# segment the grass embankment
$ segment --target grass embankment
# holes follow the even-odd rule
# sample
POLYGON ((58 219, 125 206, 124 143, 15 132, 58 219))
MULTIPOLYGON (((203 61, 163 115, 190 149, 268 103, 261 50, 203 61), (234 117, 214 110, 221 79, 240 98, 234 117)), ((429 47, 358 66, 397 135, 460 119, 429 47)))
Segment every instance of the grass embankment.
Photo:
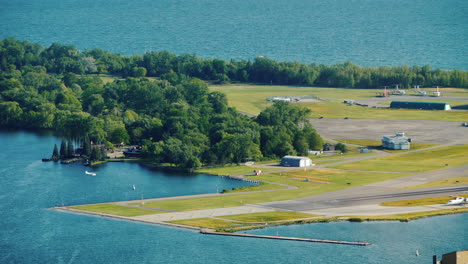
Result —
POLYGON ((153 210, 148 210, 139 208, 123 206, 118 205, 114 204, 95 204, 93 205, 89 205, 71 206, 67 208, 69 208, 84 211, 103 213, 107 214, 130 217, 145 215, 161 213, 165 213, 165 212, 153 210))
MULTIPOLYGON (((453 197, 449 196, 443 196, 441 197, 437 197, 425 198, 409 200, 405 200, 386 202, 385 202, 380 205, 387 206, 394 206, 409 207, 420 206, 431 205, 442 204, 446 204, 448 201, 453 199, 453 197)), ((455 196, 464 197, 468 197, 468 195, 457 195, 455 196)))
POLYGON ((340 139, 334 139, 337 141, 347 144, 352 144, 356 145, 365 146, 371 149, 376 149, 391 153, 397 153, 410 151, 423 149, 435 146, 439 144, 423 143, 415 142, 411 142, 411 149, 409 150, 395 150, 383 149, 382 146, 382 141, 364 140, 340 139))
POLYGON ((462 122, 468 119, 468 112, 464 111, 439 111, 403 109, 374 108, 357 106, 358 105, 351 105, 335 102, 320 102, 318 103, 303 103, 303 105, 312 110, 310 117, 315 118, 321 117, 330 118, 344 118, 346 117, 354 119, 382 119, 405 120, 427 120, 450 121, 457 121, 462 122))
POLYGON ((468 212, 468 207, 464 207, 460 208, 456 208, 446 209, 431 211, 416 212, 412 213, 400 214, 389 215, 373 216, 349 216, 348 221, 354 222, 371 221, 401 221, 406 222, 412 220, 416 220, 422 218, 434 216, 448 215, 451 214, 464 213, 468 212))
POLYGON ((302 221, 302 219, 309 219, 315 217, 319 217, 319 215, 282 211, 273 211, 267 212, 235 215, 225 216, 221 216, 214 218, 203 218, 182 220, 170 221, 170 223, 193 226, 204 228, 209 228, 221 231, 236 231, 244 229, 250 229, 264 226, 270 224, 280 224, 289 223, 293 220, 298 221, 302 221))
POLYGON ((430 211, 388 215, 374 216, 358 216, 336 217, 321 217, 279 221, 271 222, 258 222, 254 223, 244 222, 237 222, 219 219, 207 218, 191 219, 185 220, 169 221, 169 223, 173 223, 198 227, 214 229, 219 232, 235 232, 245 230, 268 227, 268 226, 313 223, 323 223, 343 221, 357 222, 372 221, 397 221, 406 222, 422 218, 468 212, 468 207, 461 208, 455 208, 430 211))
POLYGON ((333 166, 332 168, 353 170, 397 172, 424 172, 447 168, 455 167, 465 165, 468 163, 467 159, 468 145, 456 145, 413 152, 376 158, 363 161, 356 162, 333 166))
POLYGON ((196 219, 190 219, 182 220, 168 221, 166 222, 173 223, 183 225, 199 227, 204 228, 209 228, 217 230, 231 229, 235 229, 241 227, 252 226, 252 224, 251 223, 247 223, 237 222, 225 220, 210 218, 198 218, 196 219))
POLYGON ((464 176, 466 177, 456 177, 440 180, 423 184, 414 186, 407 187, 401 189, 406 189, 425 188, 436 187, 449 186, 465 184, 468 184, 468 177, 464 176))
POLYGON ((241 193, 234 195, 200 198, 176 200, 170 200, 146 203, 145 206, 150 207, 180 211, 186 211, 204 209, 231 207, 247 204, 287 200, 326 192, 333 191, 370 183, 392 179, 409 175, 405 174, 391 173, 369 173, 320 169, 316 170, 305 171, 301 170, 278 173, 267 174, 259 176, 255 176, 255 178, 264 181, 273 182, 286 184, 298 187, 298 189, 282 190, 269 192, 253 193, 241 193), (305 178, 316 179, 320 178, 331 183, 325 184, 316 182, 300 180, 305 178))

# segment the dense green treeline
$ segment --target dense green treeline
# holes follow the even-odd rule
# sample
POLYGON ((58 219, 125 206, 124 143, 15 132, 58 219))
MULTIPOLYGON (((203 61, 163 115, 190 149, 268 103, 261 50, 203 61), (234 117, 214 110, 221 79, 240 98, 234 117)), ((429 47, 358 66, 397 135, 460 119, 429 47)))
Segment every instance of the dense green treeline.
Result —
MULTIPOLYGON (((36 44, 6 39, 0 42, 0 127, 53 129, 69 140, 84 143, 91 141, 106 144, 123 142, 142 145, 142 154, 157 163, 169 163, 186 168, 192 168, 207 164, 239 163, 244 161, 298 154, 305 155, 309 149, 321 149, 322 141, 320 137, 305 119, 309 110, 283 102, 277 103, 263 112, 256 118, 250 118, 229 107, 225 95, 218 92, 209 92, 206 82, 158 66, 146 68, 134 63, 138 59, 114 55, 101 51, 109 56, 108 60, 101 55, 93 55, 97 50, 80 53, 74 47, 55 44, 46 49, 36 44), (96 72, 124 73, 125 78, 105 84, 99 76, 87 74, 96 72), (147 72, 152 75, 163 74, 157 79, 143 78, 147 72)), ((69 148, 73 143, 63 141, 59 152, 54 149, 54 159, 70 157, 69 148)), ((83 143, 83 148, 87 156, 100 154, 83 143)))
POLYGON ((277 62, 260 56, 251 61, 227 61, 216 59, 203 59, 191 54, 176 55, 166 51, 160 52, 150 52, 143 55, 123 56, 99 49, 87 50, 81 53, 73 46, 54 44, 47 48, 39 45, 7 38, 0 42, 0 69, 5 70, 13 66, 17 69, 21 69, 26 66, 43 66, 49 73, 64 74, 69 72, 77 74, 94 73, 118 75, 124 77, 142 77, 147 76, 158 77, 168 80, 173 83, 186 76, 224 83, 232 81, 237 82, 251 82, 269 84, 296 85, 328 87, 369 88, 376 88, 399 84, 401 88, 408 88, 415 84, 424 87, 438 86, 468 88, 468 71, 432 69, 428 66, 360 67, 349 62, 330 66, 324 65, 307 65, 295 62, 277 62))

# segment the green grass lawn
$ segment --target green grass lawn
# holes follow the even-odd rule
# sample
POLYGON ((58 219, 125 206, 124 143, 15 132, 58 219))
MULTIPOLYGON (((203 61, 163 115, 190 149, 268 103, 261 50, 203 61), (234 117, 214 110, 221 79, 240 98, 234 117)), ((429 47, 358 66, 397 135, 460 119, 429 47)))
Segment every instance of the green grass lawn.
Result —
POLYGON ((310 156, 314 164, 315 163, 316 160, 318 164, 320 162, 331 160, 339 161, 346 160, 346 158, 359 157, 370 156, 375 155, 378 153, 374 151, 371 151, 367 153, 363 153, 357 152, 359 148, 356 147, 356 151, 352 152, 350 151, 346 153, 329 156, 319 155, 321 156, 310 156))
POLYGON ((218 217, 229 220, 249 222, 262 222, 260 223, 269 222, 289 220, 301 219, 306 218, 317 217, 320 215, 302 213, 285 211, 273 211, 269 212, 265 212, 246 214, 235 215, 223 216, 218 217))
POLYGON ((468 164, 467 154, 468 152, 468 145, 457 145, 412 152, 382 157, 356 162, 333 166, 331 167, 333 168, 354 170, 375 171, 402 172, 424 172, 460 166, 468 164))
POLYGON ((145 215, 161 213, 165 213, 161 211, 143 209, 139 208, 123 206, 118 205, 114 204, 93 204, 95 205, 90 205, 70 206, 69 208, 85 211, 96 212, 115 215, 121 216, 125 216, 129 217, 145 215))
POLYGON ((170 223, 200 227, 205 228, 209 228, 222 231, 226 229, 231 229, 234 231, 239 229, 252 228, 258 226, 259 224, 264 225, 265 223, 269 223, 279 221, 283 221, 305 219, 314 217, 318 217, 319 215, 300 213, 295 212, 279 211, 272 211, 270 212, 266 212, 246 214, 235 215, 225 216, 221 216, 214 218, 203 218, 168 221, 170 223))
POLYGON ((180 211, 187 211, 203 209, 231 207, 254 203, 268 202, 286 200, 352 187, 365 184, 407 176, 407 174, 389 173, 368 173, 332 170, 321 169, 306 171, 301 170, 279 173, 265 174, 254 178, 265 181, 274 182, 297 186, 299 189, 285 190, 281 190, 269 192, 253 193, 241 193, 233 195, 189 199, 177 200, 170 200, 145 203, 145 206, 180 211), (295 180, 298 177, 318 177, 323 178, 331 182, 330 184, 325 184, 295 180))
POLYGON ((411 149, 409 150, 393 150, 385 149, 381 148, 382 143, 381 141, 367 140, 362 140, 342 139, 334 139, 337 141, 347 144, 351 144, 365 146, 385 151, 391 153, 399 153, 422 149, 430 147, 436 146, 439 144, 423 143, 415 142, 411 142, 411 149))
POLYGON ((424 188, 437 187, 448 186, 464 184, 468 184, 468 177, 464 176, 466 177, 456 177, 440 180, 423 184, 409 187, 403 188, 401 189, 407 189, 424 188))
MULTIPOLYGON (((273 190, 284 189, 285 187, 280 185, 268 183, 264 183, 262 182, 263 183, 248 186, 242 187, 238 187, 231 190, 227 190, 223 192, 225 193, 244 192, 258 191, 273 190)), ((255 177, 251 178, 254 179, 255 179, 255 177)))
MULTIPOLYGON (((409 200, 405 200, 386 202, 385 202, 380 205, 387 206, 391 206, 410 207, 420 206, 431 205, 442 204, 446 204, 448 201, 453 199, 453 197, 447 196, 443 196, 441 197, 436 197, 417 199, 409 200)), ((468 195, 458 195, 456 196, 464 197, 468 197, 468 195)))
POLYGON ((468 111, 440 111, 404 109, 391 109, 377 108, 363 107, 355 105, 351 105, 335 102, 321 102, 319 103, 301 103, 306 107, 312 110, 310 117, 315 118, 321 117, 330 118, 345 118, 345 117, 357 119, 383 119, 406 120, 428 120, 451 121, 463 121, 468 120, 468 111))
POLYGON ((460 213, 464 213, 468 212, 468 207, 464 207, 460 208, 454 208, 438 210, 418 212, 402 214, 385 215, 377 216, 349 216, 349 218, 354 219, 358 219, 358 221, 403 221, 405 222, 410 220, 414 220, 426 217, 453 214, 460 213))

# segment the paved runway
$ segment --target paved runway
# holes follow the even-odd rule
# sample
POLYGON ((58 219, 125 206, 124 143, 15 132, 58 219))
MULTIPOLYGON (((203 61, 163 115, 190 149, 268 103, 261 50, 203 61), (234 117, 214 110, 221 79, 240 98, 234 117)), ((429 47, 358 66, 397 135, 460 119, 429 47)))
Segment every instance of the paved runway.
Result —
POLYGON ((277 210, 307 211, 321 209, 334 208, 349 207, 367 205, 376 205, 383 202, 392 201, 440 196, 445 196, 464 193, 468 193, 468 185, 462 185, 464 186, 457 187, 435 188, 423 189, 416 191, 414 189, 402 191, 389 191, 376 195, 366 195, 365 192, 355 196, 340 196, 336 194, 333 198, 329 199, 322 199, 322 197, 318 195, 294 200, 255 204, 259 206, 269 208, 273 208, 277 210))
POLYGON ((319 133, 331 139, 346 139, 369 140, 375 140, 380 141, 384 135, 393 135, 397 132, 403 132, 415 142, 433 143, 440 144, 468 144, 468 128, 461 126, 461 122, 445 121, 415 120, 395 120, 373 119, 351 119, 325 118, 323 119, 311 119, 310 122, 319 133))
POLYGON ((256 204, 257 206, 269 208, 273 208, 277 210, 310 211, 309 210, 332 208, 337 208, 355 206, 377 204, 388 201, 392 201, 451 195, 468 193, 468 185, 464 185, 445 187, 439 187, 419 189, 412 189, 400 190, 403 188, 454 177, 468 176, 468 165, 458 167, 430 172, 418 173, 411 176, 384 181, 356 187, 310 196, 292 200, 256 204))

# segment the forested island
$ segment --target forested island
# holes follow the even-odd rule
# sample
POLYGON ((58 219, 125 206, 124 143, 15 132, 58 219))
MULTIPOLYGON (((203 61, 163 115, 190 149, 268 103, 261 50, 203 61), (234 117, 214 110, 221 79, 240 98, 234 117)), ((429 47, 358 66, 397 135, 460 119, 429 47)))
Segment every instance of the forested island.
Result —
POLYGON ((400 84, 402 88, 414 85, 468 87, 468 72, 459 70, 444 70, 415 66, 381 67, 375 68, 361 67, 348 63, 330 66, 320 65, 308 65, 292 62, 277 62, 260 56, 251 61, 225 61, 217 59, 203 59, 190 54, 178 55, 167 52, 150 52, 143 55, 124 56, 99 49, 80 51, 75 46, 56 44, 46 47, 25 41, 6 38, 0 42, 0 127, 53 129, 69 140, 82 143, 87 138, 94 142, 105 143, 127 143, 141 145, 143 156, 158 164, 168 163, 185 168, 192 168, 208 165, 234 163, 265 158, 276 158, 285 155, 305 155, 309 149, 318 150, 322 148, 323 141, 307 120, 308 109, 282 102, 276 103, 253 118, 241 114, 228 106, 226 96, 219 92, 209 92, 206 80, 217 83, 246 82, 331 87, 366 88, 378 88, 384 85, 400 84), (108 74, 120 77, 112 82, 104 83, 99 74, 108 74))

